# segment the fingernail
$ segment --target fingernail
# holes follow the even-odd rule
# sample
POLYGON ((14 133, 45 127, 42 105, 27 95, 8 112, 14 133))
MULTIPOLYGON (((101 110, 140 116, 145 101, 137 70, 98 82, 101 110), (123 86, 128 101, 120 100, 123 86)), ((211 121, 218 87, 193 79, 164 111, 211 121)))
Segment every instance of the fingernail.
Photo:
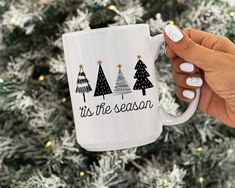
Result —
POLYGON ((168 25, 165 27, 165 31, 167 35, 172 41, 176 42, 180 41, 183 37, 183 34, 179 31, 177 27, 173 25, 168 25))
POLYGON ((194 92, 193 92, 189 90, 184 90, 183 92, 183 96, 187 98, 192 99, 194 98, 194 92))
POLYGON ((197 77, 188 77, 186 80, 186 84, 190 86, 200 87, 203 83, 202 79, 197 77))
POLYGON ((194 65, 190 63, 185 62, 185 63, 180 64, 180 69, 185 72, 192 72, 194 69, 194 65))

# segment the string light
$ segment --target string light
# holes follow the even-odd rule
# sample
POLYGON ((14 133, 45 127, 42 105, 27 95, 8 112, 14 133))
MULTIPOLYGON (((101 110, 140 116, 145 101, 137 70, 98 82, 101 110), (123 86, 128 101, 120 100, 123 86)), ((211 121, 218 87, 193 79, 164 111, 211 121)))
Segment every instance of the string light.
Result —
POLYGON ((42 75, 40 75, 38 79, 38 80, 42 81, 46 78, 42 75))
POLYGON ((3 83, 4 81, 1 77, 0 79, 0 83, 3 83))
POLYGON ((50 0, 39 0, 38 3, 42 5, 46 5, 50 3, 50 0))
POLYGON ((227 151, 227 155, 228 153, 229 155, 233 153, 233 150, 232 149, 228 149, 227 151))
POLYGON ((233 11, 232 11, 228 14, 233 17, 234 15, 235 17, 235 12, 233 11))
POLYGON ((169 24, 172 25, 174 25, 174 21, 173 20, 169 20, 169 24))
POLYGON ((17 20, 18 19, 14 16, 13 16, 10 21, 11 24, 15 24, 17 20))
POLYGON ((203 177, 199 177, 198 180, 201 184, 202 183, 204 182, 204 178, 203 177))
POLYGON ((84 171, 80 171, 79 175, 82 177, 86 174, 85 173, 84 171))
POLYGON ((167 88, 166 87, 162 87, 160 88, 162 93, 166 93, 167 92, 167 88))
POLYGON ((117 8, 113 5, 110 5, 106 8, 109 10, 115 10, 117 8))
POLYGON ((48 149, 49 148, 52 146, 52 141, 47 141, 47 143, 43 146, 48 149))
POLYGON ((62 102, 66 102, 66 98, 64 98, 66 97, 62 98, 62 102))
POLYGON ((203 148, 202 147, 198 147, 197 149, 196 147, 197 152, 203 152, 203 148))
POLYGON ((167 178, 164 178, 163 181, 163 185, 166 186, 167 186, 169 182, 167 178))

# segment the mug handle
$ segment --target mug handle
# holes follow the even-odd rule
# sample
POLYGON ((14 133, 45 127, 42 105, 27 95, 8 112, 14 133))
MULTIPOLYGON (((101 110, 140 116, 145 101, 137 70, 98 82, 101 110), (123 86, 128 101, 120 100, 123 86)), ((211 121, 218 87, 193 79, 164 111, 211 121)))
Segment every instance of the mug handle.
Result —
MULTIPOLYGON (((184 113, 178 116, 174 116, 166 112, 162 105, 161 104, 159 108, 160 110, 160 115, 161 121, 163 125, 174 125, 183 123, 187 121, 193 115, 197 108, 199 102, 200 96, 200 89, 196 89, 196 95, 194 100, 190 103, 188 107, 184 113)), ((164 40, 163 34, 161 34, 151 37, 151 40, 153 44, 155 55, 154 53, 155 60, 157 59, 159 52, 161 44, 165 41, 164 40)))

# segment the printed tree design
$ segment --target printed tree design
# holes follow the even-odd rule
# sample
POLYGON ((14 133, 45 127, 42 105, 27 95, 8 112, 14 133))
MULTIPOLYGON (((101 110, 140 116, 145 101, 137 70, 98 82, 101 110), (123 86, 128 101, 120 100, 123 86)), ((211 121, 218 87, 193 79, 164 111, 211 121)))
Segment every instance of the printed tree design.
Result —
POLYGON ((86 79, 86 75, 83 70, 83 65, 79 65, 79 71, 77 81, 76 93, 81 93, 83 94, 83 98, 84 102, 86 102, 85 93, 87 93, 91 91, 92 91, 92 89, 87 78, 86 79))
POLYGON ((120 63, 118 66, 119 69, 117 78, 115 87, 114 91, 114 95, 122 95, 122 100, 123 98, 124 100, 124 96, 123 95, 129 93, 131 93, 132 92, 121 70, 122 65, 120 63))
POLYGON ((102 94, 103 98, 104 99, 105 99, 104 95, 111 94, 112 92, 110 87, 105 76, 101 65, 102 63, 102 61, 100 60, 96 63, 98 63, 99 67, 97 80, 96 87, 95 91, 94 96, 101 96, 102 94))
POLYGON ((146 92, 145 90, 149 88, 152 88, 153 86, 152 84, 147 77, 149 77, 150 76, 148 72, 145 70, 147 67, 140 58, 142 57, 139 55, 137 56, 139 60, 138 61, 134 69, 137 70, 134 76, 135 79, 137 79, 134 85, 133 89, 136 90, 142 90, 143 97, 145 94, 146 96, 146 92))

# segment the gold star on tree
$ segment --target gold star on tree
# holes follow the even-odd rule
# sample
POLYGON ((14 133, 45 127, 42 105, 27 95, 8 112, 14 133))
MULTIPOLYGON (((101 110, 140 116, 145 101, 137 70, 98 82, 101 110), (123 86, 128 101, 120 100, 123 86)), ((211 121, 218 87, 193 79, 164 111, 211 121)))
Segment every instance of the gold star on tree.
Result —
POLYGON ((100 61, 99 59, 97 62, 98 65, 101 65, 102 63, 101 59, 100 61))
POLYGON ((141 55, 139 53, 137 56, 138 59, 141 59, 141 55))
POLYGON ((122 66, 123 65, 119 64, 117 66, 120 70, 122 66))
POLYGON ((83 67, 83 65, 81 64, 79 66, 81 70, 83 67))

